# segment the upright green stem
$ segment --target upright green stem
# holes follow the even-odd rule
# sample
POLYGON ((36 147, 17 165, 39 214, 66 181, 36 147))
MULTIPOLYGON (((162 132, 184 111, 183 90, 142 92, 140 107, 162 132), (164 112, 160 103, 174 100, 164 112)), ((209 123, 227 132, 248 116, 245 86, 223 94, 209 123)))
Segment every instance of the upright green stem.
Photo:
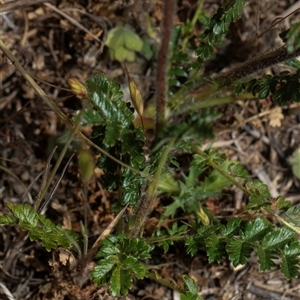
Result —
POLYGON ((145 196, 140 200, 138 205, 134 213, 133 221, 130 225, 129 231, 129 235, 133 237, 139 236, 139 235, 151 212, 153 208, 153 204, 156 198, 158 185, 161 174, 166 161, 176 139, 171 139, 165 147, 164 151, 160 158, 158 165, 152 180, 149 183, 145 196))
MULTIPOLYGON (((190 25, 191 31, 190 29, 190 34, 191 34, 194 29, 199 16, 202 10, 204 2, 204 0, 200 0, 197 5, 197 9, 191 21, 190 25)), ((182 46, 182 51, 184 51, 190 38, 190 35, 188 35, 183 39, 182 46)))

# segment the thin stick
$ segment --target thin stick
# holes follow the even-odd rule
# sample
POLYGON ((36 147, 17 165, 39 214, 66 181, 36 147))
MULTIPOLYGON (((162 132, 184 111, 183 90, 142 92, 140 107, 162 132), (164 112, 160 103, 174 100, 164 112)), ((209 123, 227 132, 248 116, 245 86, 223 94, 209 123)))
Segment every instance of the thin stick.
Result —
POLYGON ((8 300, 16 300, 12 294, 4 284, 5 283, 0 282, 0 287, 6 296, 7 296, 8 300))
POLYGON ((165 0, 164 9, 164 17, 162 22, 162 26, 161 33, 162 39, 160 47, 158 54, 157 62, 158 68, 156 74, 156 135, 158 135, 164 127, 165 121, 165 116, 167 93, 167 77, 168 61, 169 45, 171 37, 173 22, 174 17, 176 9, 176 0, 165 0))
POLYGON ((51 190, 49 194, 46 198, 45 200, 40 206, 38 210, 38 213, 43 214, 45 214, 47 208, 49 203, 53 196, 65 173, 67 168, 69 165, 74 155, 75 154, 72 154, 67 163, 64 167, 64 168, 59 178, 51 190))
POLYGON ((100 39, 87 29, 74 19, 68 15, 51 4, 47 2, 43 4, 53 10, 62 16, 66 19, 71 23, 76 26, 80 29, 85 32, 92 37, 98 42, 102 45, 103 45, 103 43, 100 39))

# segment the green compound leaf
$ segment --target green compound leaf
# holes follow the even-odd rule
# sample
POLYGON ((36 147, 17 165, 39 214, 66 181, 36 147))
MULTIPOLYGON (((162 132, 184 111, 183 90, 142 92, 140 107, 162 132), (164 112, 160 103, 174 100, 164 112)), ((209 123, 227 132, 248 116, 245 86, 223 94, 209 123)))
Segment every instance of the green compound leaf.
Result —
POLYGON ((93 281, 99 285, 103 284, 102 283, 102 278, 108 274, 118 262, 118 257, 114 255, 111 255, 99 261, 98 262, 97 266, 95 266, 91 274, 93 281))
POLYGON ((143 42, 141 38, 132 31, 127 28, 124 27, 123 29, 123 33, 125 37, 125 44, 124 44, 127 49, 138 52, 139 50, 140 52, 143 46, 143 42))
POLYGON ((86 82, 88 93, 88 98, 95 109, 99 115, 99 120, 102 125, 106 125, 106 129, 103 143, 108 147, 114 146, 116 143, 116 141, 122 139, 124 134, 126 134, 125 129, 132 125, 133 119, 133 113, 122 99, 123 95, 118 84, 112 81, 107 80, 106 76, 96 73, 91 79, 86 82))
POLYGON ((150 257, 150 249, 151 249, 148 243, 143 239, 139 238, 137 238, 127 239, 129 238, 125 239, 124 240, 122 244, 122 251, 123 251, 127 254, 140 259, 146 259, 150 257))
POLYGON ((8 208, 9 208, 13 215, 15 220, 9 217, 6 219, 9 221, 14 221, 14 224, 18 223, 21 229, 28 231, 28 234, 31 241, 41 241, 43 247, 45 247, 47 251, 51 251, 59 246, 66 248, 72 248, 72 243, 67 237, 64 230, 62 230, 60 226, 58 226, 53 223, 43 215, 39 215, 34 209, 27 204, 20 204, 18 205, 8 204, 8 208))
POLYGON ((231 163, 228 167, 228 170, 233 176, 246 179, 248 175, 248 173, 245 169, 240 163, 236 162, 233 162, 235 163, 231 163))
POLYGON ((277 258, 275 254, 276 254, 276 251, 274 250, 270 250, 270 249, 259 246, 257 250, 258 260, 259 265, 260 267, 260 271, 265 271, 270 270, 274 267, 276 266, 276 265, 273 260, 277 258))
POLYGON ((242 220, 243 222, 242 218, 238 217, 240 218, 236 218, 229 220, 229 221, 225 227, 224 225, 222 229, 221 230, 221 234, 225 236, 230 236, 238 233, 238 232, 240 228, 242 220))
POLYGON ((147 266, 138 260, 141 259, 145 259, 150 257, 150 253, 151 248, 144 239, 138 238, 128 238, 122 235, 119 236, 111 236, 103 241, 103 245, 96 257, 100 259, 97 265, 92 272, 92 277, 95 283, 96 283, 100 286, 109 282, 109 287, 110 291, 113 296, 122 296, 127 294, 132 285, 133 276, 139 279, 144 279, 147 272, 147 266), (106 255, 110 252, 115 253, 115 255, 106 255), (110 246, 112 250, 109 250, 110 246))
MULTIPOLYGON (((243 83, 247 91, 252 93, 253 95, 263 99, 268 95, 271 94, 274 100, 279 102, 282 106, 283 105, 290 101, 300 102, 300 91, 299 87, 300 73, 299 67, 295 75, 286 71, 274 76, 268 75, 261 78, 251 80, 247 83, 243 83)), ((294 61, 291 66, 297 67, 298 64, 294 61)), ((241 89, 241 84, 238 88, 241 89)), ((289 64, 290 66, 292 59, 289 64)))
POLYGON ((285 245, 283 252, 281 256, 282 261, 280 265, 282 273, 289 279, 298 277, 299 273, 299 266, 300 258, 299 260, 300 254, 300 245, 299 241, 294 241, 289 245, 285 245))
POLYGON ((230 24, 240 18, 244 4, 244 0, 237 0, 233 1, 224 1, 223 8, 219 8, 216 14, 209 19, 205 25, 205 29, 204 33, 200 35, 201 44, 196 51, 196 54, 200 57, 197 59, 201 62, 214 57, 212 45, 216 45, 221 43, 223 35, 228 32, 230 24))
POLYGON ((182 278, 184 282, 188 289, 188 291, 192 293, 193 294, 197 294, 199 292, 199 288, 195 281, 186 275, 183 275, 182 278))
POLYGON ((300 62, 297 58, 293 58, 293 59, 288 60, 284 63, 287 65, 294 68, 299 69, 300 69, 300 62))
POLYGON ((251 245, 249 242, 240 240, 236 238, 231 238, 228 243, 226 249, 228 253, 229 257, 230 261, 231 260, 234 267, 238 266, 239 264, 244 265, 246 264, 247 260, 251 255, 251 251, 253 250, 251 245))
POLYGON ((0 216, 0 226, 3 225, 14 225, 16 223, 15 219, 7 215, 3 215, 5 216, 0 216))
POLYGON ((15 218, 17 219, 21 229, 25 230, 29 230, 33 227, 36 227, 38 223, 38 215, 32 208, 32 207, 27 204, 23 205, 18 205, 8 204, 7 206, 10 210, 15 218))
MULTIPOLYGON (((123 101, 123 95, 118 84, 113 81, 108 80, 104 75, 96 74, 85 83, 88 91, 87 99, 92 109, 87 109, 83 117, 83 123, 87 125, 90 121, 93 126, 92 141, 111 155, 138 170, 142 171, 146 166, 144 153, 143 149, 145 140, 144 133, 141 127, 134 127, 133 121, 134 119, 134 110, 130 103, 123 101)), ((114 209, 128 203, 134 205, 140 197, 141 190, 146 181, 145 179, 127 168, 122 168, 115 162, 105 156, 101 156, 98 161, 98 166, 104 170, 104 187, 109 190, 114 191, 118 191, 122 203, 115 204, 114 209)))
POLYGON ((248 180, 246 186, 247 184, 247 188, 251 194, 249 198, 250 202, 248 206, 247 204, 247 209, 259 209, 264 206, 269 204, 265 201, 271 198, 271 196, 267 185, 263 183, 259 180, 248 180))
POLYGON ((227 32, 227 31, 229 27, 230 23, 236 21, 241 16, 244 4, 244 0, 237 0, 233 1, 223 1, 225 2, 223 5, 225 9, 225 13, 222 15, 221 19, 223 22, 222 26, 223 28, 223 33, 227 32))
POLYGON ((138 52, 142 50, 143 46, 143 40, 131 30, 122 26, 117 26, 109 31, 107 39, 105 44, 110 50, 110 54, 111 58, 120 61, 124 61, 126 60, 132 62, 135 60, 135 51, 138 52))
POLYGON ((123 296, 127 294, 132 285, 132 279, 128 270, 124 270, 118 267, 113 270, 112 275, 110 281, 109 288, 110 292, 113 297, 119 296, 123 296))
POLYGON ((276 206, 278 210, 284 211, 288 210, 291 206, 291 201, 286 200, 283 196, 279 196, 278 198, 277 196, 276 202, 276 206))
POLYGON ((98 258, 105 257, 109 255, 113 255, 118 254, 120 253, 120 249, 117 243, 118 243, 118 239, 114 236, 109 236, 109 237, 103 240, 101 249, 100 250, 96 256, 98 258))
POLYGON ((286 220, 297 226, 300 226, 300 204, 297 204, 297 205, 290 207, 286 212, 286 220))
POLYGON ((212 46, 204 42, 203 41, 197 49, 195 53, 199 56, 204 60, 207 61, 205 60, 213 59, 215 56, 214 51, 212 46))
POLYGON ((270 88, 273 77, 271 75, 267 75, 261 79, 259 84, 258 91, 258 97, 259 99, 263 99, 267 97, 268 96, 270 92, 270 88))
POLYGON ((130 256, 128 257, 122 261, 123 265, 126 269, 131 270, 134 275, 139 279, 143 279, 145 276, 147 272, 147 268, 145 264, 138 262, 136 258, 132 256, 130 256))
POLYGON ((125 37, 123 33, 123 27, 119 26, 116 27, 111 29, 108 33, 107 39, 105 43, 106 45, 107 46, 112 49, 116 49, 124 45, 125 43, 125 37))
POLYGON ((223 256, 225 256, 226 253, 225 248, 226 244, 224 239, 220 238, 216 235, 211 235, 206 241, 207 253, 209 260, 210 263, 217 261, 218 263, 222 262, 223 256))
POLYGON ((263 218, 257 218, 252 222, 248 222, 243 232, 241 232, 241 238, 249 242, 254 242, 259 240, 269 232, 270 232, 272 228, 272 224, 265 219, 263 218))
POLYGON ((267 234, 264 238, 262 244, 263 247, 271 249, 278 249, 282 248, 287 244, 295 239, 295 235, 293 231, 288 228, 284 227, 267 234))

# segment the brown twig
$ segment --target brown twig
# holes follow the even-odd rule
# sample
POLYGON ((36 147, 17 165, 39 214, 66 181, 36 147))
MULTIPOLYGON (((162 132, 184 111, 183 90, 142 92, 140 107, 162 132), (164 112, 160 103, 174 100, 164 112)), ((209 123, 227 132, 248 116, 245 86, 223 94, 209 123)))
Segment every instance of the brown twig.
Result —
POLYGON ((50 2, 54 3, 57 1, 53 0, 15 0, 13 1, 9 1, 4 3, 0 3, 0 12, 3 13, 10 11, 16 10, 27 6, 35 5, 40 4, 46 2, 50 2))
POLYGON ((176 0, 166 0, 164 4, 164 17, 163 17, 161 33, 162 39, 160 47, 158 54, 157 63, 158 67, 156 75, 156 135, 160 132, 164 126, 165 122, 166 99, 167 97, 167 72, 168 62, 169 44, 171 36, 174 16, 176 9, 176 0))

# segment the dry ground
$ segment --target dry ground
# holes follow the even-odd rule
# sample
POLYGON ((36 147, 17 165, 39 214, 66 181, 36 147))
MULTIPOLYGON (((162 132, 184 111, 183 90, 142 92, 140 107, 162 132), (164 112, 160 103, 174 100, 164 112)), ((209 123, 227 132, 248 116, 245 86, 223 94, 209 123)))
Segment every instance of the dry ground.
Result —
MULTIPOLYGON (((152 28, 159 30, 162 16, 161 1, 63 0, 57 2, 5 0, 0 2, 1 16, 0 37, 29 73, 34 76, 46 93, 60 105, 69 116, 82 106, 79 100, 68 91, 67 79, 72 76, 84 81, 97 71, 102 72, 126 88, 126 81, 123 71, 119 64, 111 62, 103 43, 110 28, 119 22, 126 22, 139 34, 145 33, 147 27, 143 12, 149 13, 152 28), (82 30, 57 11, 65 13, 88 30, 94 37, 82 30)), ((300 183, 292 174, 287 158, 300 146, 300 108, 294 104, 280 109, 268 98, 262 101, 254 99, 220 108, 223 117, 216 123, 216 145, 221 148, 229 158, 239 160, 250 172, 268 184, 273 197, 281 194, 296 204, 300 202, 300 183)), ((63 130, 64 126, 27 84, 23 78, 1 53, 0 67, 1 89, 0 116, 0 212, 7 212, 5 205, 9 203, 18 203, 28 187, 45 167, 51 143, 63 130)), ((254 257, 244 268, 233 269, 226 260, 221 264, 208 264, 206 256, 182 257, 182 249, 173 246, 169 255, 157 252, 157 258, 151 264, 163 278, 177 282, 179 274, 187 273, 195 279, 201 288, 201 295, 205 300, 270 299, 295 300, 300 298, 300 279, 287 280, 277 271, 259 274, 254 257)), ((2 227, 0 231, 0 299, 9 299, 8 292, 2 289, 6 287, 16 299, 109 299, 104 289, 99 289, 89 281, 81 290, 76 287, 60 262, 58 253, 48 253, 37 244, 26 241, 22 248, 14 249, 21 233, 15 228, 2 227)), ((217 63, 206 66, 211 73, 226 68, 280 45, 279 30, 285 29, 300 16, 295 13, 266 34, 257 38, 258 33, 264 32, 277 17, 287 15, 299 7, 299 1, 291 0, 247 1, 243 17, 228 36, 229 46, 219 53, 217 63)), ((75 161, 70 164, 46 215, 54 222, 79 232, 82 219, 82 205, 81 186, 75 161)), ((97 174, 89 187, 89 202, 92 209, 89 221, 91 239, 97 237, 115 217, 110 211, 109 199, 113 196, 101 188, 101 174, 97 174)), ((150 98, 154 91, 155 61, 138 56, 135 63, 128 64, 131 73, 140 85, 145 100, 150 98)), ((208 207, 220 218, 240 213, 244 205, 243 195, 238 190, 231 190, 221 199, 208 199, 208 207)), ((178 299, 178 295, 154 282, 146 280, 137 282, 127 299, 178 299)), ((195 12, 197 0, 178 1, 177 23, 185 22, 195 12)), ((40 180, 36 180, 26 200, 32 203, 40 188, 40 180)), ((206 12, 214 13, 220 2, 209 0, 204 5, 206 12)), ((204 28, 196 26, 193 38, 197 44, 196 36, 204 28)), ((159 204, 153 218, 161 214, 163 205, 159 204)), ((278 72, 284 66, 275 66, 267 72, 278 72)))

